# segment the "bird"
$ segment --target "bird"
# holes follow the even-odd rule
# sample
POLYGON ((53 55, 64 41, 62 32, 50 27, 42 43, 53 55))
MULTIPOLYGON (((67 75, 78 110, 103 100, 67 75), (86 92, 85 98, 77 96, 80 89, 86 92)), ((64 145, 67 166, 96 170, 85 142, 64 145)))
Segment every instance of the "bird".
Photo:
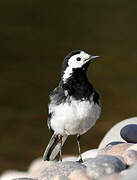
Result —
POLYGON ((58 154, 60 155, 60 161, 62 161, 62 147, 69 135, 75 135, 76 137, 78 149, 79 157, 79 162, 83 162, 81 153, 80 140, 80 136, 88 131, 95 124, 97 119, 100 117, 101 111, 101 103, 100 96, 93 86, 88 80, 86 73, 91 62, 95 59, 101 56, 94 56, 89 54, 82 50, 74 50, 69 53, 64 59, 62 66, 61 74, 61 78, 58 86, 50 93, 49 97, 50 101, 48 105, 49 113, 47 123, 48 127, 52 134, 51 138, 47 146, 43 156, 43 161, 54 161, 58 154))

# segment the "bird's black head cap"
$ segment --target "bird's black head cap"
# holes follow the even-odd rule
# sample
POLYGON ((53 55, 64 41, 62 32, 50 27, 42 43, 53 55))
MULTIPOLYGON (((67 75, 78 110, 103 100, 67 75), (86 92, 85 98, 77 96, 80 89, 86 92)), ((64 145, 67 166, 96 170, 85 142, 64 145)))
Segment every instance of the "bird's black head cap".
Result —
POLYGON ((75 51, 71 51, 64 59, 62 66, 62 72, 66 71, 65 70, 68 66, 68 60, 73 56, 77 54, 80 54, 81 50, 73 50, 75 51))

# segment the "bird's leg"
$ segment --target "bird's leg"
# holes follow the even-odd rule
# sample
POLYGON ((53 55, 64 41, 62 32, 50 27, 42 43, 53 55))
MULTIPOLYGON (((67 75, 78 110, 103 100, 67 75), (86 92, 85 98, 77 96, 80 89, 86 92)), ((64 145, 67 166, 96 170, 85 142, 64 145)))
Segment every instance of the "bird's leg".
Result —
POLYGON ((80 135, 78 133, 77 138, 77 142, 79 154, 80 160, 79 158, 79 162, 83 162, 81 154, 80 141, 80 135))
POLYGON ((60 145, 60 161, 62 161, 62 136, 60 134, 59 136, 58 139, 59 137, 58 141, 60 145))

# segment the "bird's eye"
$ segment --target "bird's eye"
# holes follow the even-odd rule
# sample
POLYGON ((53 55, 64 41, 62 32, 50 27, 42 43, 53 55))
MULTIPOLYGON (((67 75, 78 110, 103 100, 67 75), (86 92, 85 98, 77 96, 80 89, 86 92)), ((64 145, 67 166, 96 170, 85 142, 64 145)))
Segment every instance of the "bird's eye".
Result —
POLYGON ((78 56, 76 60, 79 61, 82 59, 79 57, 78 56))

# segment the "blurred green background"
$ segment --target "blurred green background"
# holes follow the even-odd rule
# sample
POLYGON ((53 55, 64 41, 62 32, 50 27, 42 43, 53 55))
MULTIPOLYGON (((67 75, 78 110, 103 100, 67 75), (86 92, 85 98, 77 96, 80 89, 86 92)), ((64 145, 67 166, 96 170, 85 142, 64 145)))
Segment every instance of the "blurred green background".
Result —
MULTIPOLYGON (((7 169, 14 169, 25 170, 32 160, 42 155, 50 137, 46 122, 47 116, 48 95, 51 90, 56 87, 60 79, 60 74, 61 64, 64 58, 71 50, 80 49, 92 54, 101 56, 101 58, 94 62, 90 67, 88 71, 88 77, 95 87, 101 94, 103 107, 101 117, 93 128, 81 138, 82 152, 92 148, 96 148, 104 135, 112 126, 123 119, 137 115, 137 21, 137 0, 84 0, 55 1, 37 0, 0 0, 0 172, 7 169)), ((64 154, 77 154, 77 149, 74 136, 66 142, 63 150, 64 154)))

